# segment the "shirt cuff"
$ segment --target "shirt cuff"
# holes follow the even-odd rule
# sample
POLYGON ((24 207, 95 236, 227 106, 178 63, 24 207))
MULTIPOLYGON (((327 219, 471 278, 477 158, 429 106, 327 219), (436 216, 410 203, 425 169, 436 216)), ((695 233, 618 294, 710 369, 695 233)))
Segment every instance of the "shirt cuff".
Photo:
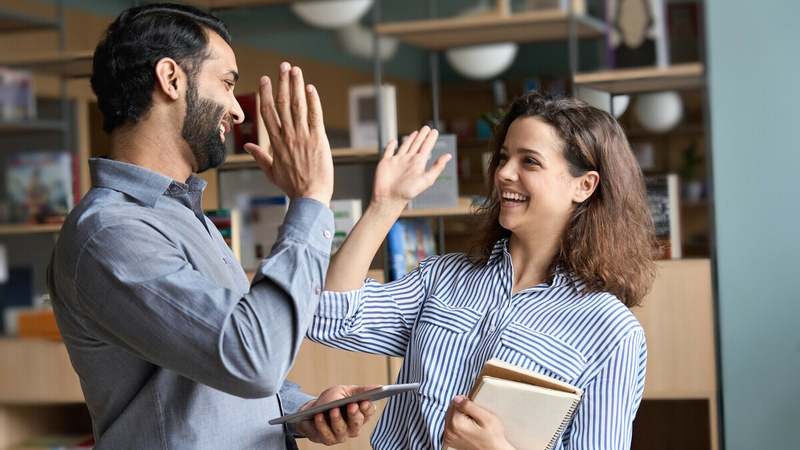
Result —
POLYGON ((317 316, 332 319, 344 319, 352 317, 356 314, 361 298, 361 289, 343 292, 322 291, 317 311, 317 316))
POLYGON ((278 239, 292 239, 307 242, 310 247, 325 253, 330 253, 335 227, 332 210, 321 202, 308 198, 297 198, 290 202, 278 239))
MULTIPOLYGON (((302 406, 317 398, 301 391, 299 386, 287 380, 285 380, 279 393, 279 399, 283 415, 296 413, 302 406)), ((305 436, 297 432, 293 423, 287 423, 285 426, 285 432, 290 435, 296 438, 305 436)))

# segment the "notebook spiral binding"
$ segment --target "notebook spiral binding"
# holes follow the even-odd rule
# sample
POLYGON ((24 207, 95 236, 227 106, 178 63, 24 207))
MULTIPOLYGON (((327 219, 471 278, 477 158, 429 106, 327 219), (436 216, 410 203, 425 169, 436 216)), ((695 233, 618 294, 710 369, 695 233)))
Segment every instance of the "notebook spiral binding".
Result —
POLYGON ((573 417, 576 410, 582 401, 582 395, 579 400, 574 403, 566 415, 559 427, 554 434, 546 448, 546 450, 549 450, 553 448, 559 436, 561 436, 565 429, 568 424, 573 417))

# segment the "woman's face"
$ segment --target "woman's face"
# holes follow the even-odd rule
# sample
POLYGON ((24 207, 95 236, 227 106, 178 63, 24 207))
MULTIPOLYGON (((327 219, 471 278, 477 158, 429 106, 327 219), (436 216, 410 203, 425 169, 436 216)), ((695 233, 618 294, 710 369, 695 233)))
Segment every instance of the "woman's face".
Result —
POLYGON ((558 137, 555 128, 536 117, 522 117, 512 121, 500 151, 500 162, 495 174, 495 185, 501 201, 501 209, 499 217, 500 225, 520 237, 529 236, 539 238, 544 237, 541 233, 554 233, 560 235, 567 222, 575 200, 579 199, 580 179, 572 176, 569 171, 567 162, 563 155, 564 142, 558 137))

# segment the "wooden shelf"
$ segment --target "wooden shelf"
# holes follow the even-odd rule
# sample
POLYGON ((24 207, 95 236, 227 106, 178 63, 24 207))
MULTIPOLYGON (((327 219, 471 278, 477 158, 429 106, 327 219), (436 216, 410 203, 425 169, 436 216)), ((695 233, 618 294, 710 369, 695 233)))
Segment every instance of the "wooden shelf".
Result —
MULTIPOLYGON (((441 50, 450 48, 509 41, 521 43, 553 41, 568 39, 569 21, 569 13, 561 10, 545 10, 520 12, 511 14, 501 14, 495 13, 478 16, 459 17, 379 24, 375 26, 375 32, 380 35, 388 35, 393 36, 404 42, 430 50, 441 50)), ((605 25, 602 21, 588 16, 576 16, 577 34, 579 38, 590 38, 604 36, 605 25)))
POLYGON ((667 90, 682 90, 699 89, 705 86, 704 67, 702 63, 687 63, 670 66, 666 68, 652 67, 621 69, 611 71, 577 74, 574 79, 575 85, 583 85, 614 94, 628 94, 667 90))
POLYGON ((0 236, 5 235, 32 234, 43 233, 58 233, 63 225, 58 223, 56 224, 4 224, 0 225, 0 236))
POLYGON ((473 214, 474 210, 471 205, 472 199, 469 197, 460 197, 458 206, 454 207, 432 208, 407 209, 402 212, 400 218, 426 217, 457 216, 467 216, 473 214))
POLYGON ((209 9, 219 9, 239 7, 276 5, 292 3, 292 2, 297 0, 186 0, 183 2, 196 6, 203 7, 209 9))
POLYGON ((0 120, 0 134, 18 133, 36 131, 65 131, 67 126, 64 122, 57 120, 25 119, 20 120, 0 120))
POLYGON ((45 54, 27 55, 23 57, 4 58, 0 59, 0 66, 24 68, 29 69, 37 73, 49 74, 75 78, 90 76, 92 71, 93 51, 82 51, 78 52, 60 52, 45 54))
MULTIPOLYGON (((378 157, 378 147, 372 148, 344 148, 332 149, 332 154, 334 163, 343 163, 351 161, 377 161, 378 157)), ((253 157, 250 154, 244 153, 242 154, 229 154, 223 164, 216 169, 220 170, 255 169, 258 167, 253 157)))
POLYGON ((0 373, 0 404, 38 404, 83 403, 84 399, 78 376, 73 369, 63 342, 43 339, 24 339, 2 338, 0 342, 0 373))
POLYGON ((4 8, 0 8, 0 33, 8 33, 30 31, 44 29, 57 29, 59 25, 58 19, 45 18, 15 11, 4 8))

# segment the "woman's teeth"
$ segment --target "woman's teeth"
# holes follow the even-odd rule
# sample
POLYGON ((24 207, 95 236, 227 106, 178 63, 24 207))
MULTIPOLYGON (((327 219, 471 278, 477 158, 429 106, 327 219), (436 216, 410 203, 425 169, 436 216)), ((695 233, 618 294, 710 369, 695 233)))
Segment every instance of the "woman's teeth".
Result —
POLYGON ((519 194, 506 192, 502 192, 502 198, 507 200, 518 201, 527 201, 528 197, 519 194))

